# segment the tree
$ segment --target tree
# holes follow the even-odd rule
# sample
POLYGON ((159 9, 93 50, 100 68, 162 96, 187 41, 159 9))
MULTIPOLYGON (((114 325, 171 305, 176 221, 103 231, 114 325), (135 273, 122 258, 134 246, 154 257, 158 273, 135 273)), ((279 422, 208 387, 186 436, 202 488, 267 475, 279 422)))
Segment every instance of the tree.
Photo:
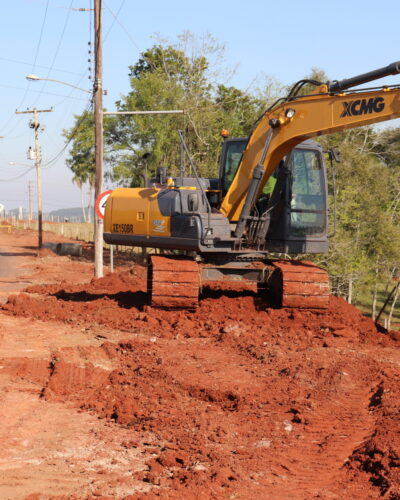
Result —
POLYGON ((63 130, 63 135, 66 139, 68 143, 72 143, 66 163, 73 173, 73 182, 78 186, 81 191, 82 208, 84 220, 90 220, 90 215, 95 174, 95 153, 94 130, 94 121, 93 112, 85 111, 80 115, 75 115, 75 122, 74 127, 70 130, 63 130), (87 217, 85 212, 84 203, 83 188, 87 182, 89 186, 88 205, 87 217))
POLYGON ((113 164, 113 178, 123 184, 137 185, 143 170, 142 156, 144 152, 152 152, 148 167, 153 174, 157 166, 166 165, 172 176, 178 174, 181 161, 179 137, 177 131, 182 130, 193 160, 203 176, 215 176, 221 144, 220 130, 227 127, 233 135, 247 135, 252 125, 263 107, 260 100, 238 89, 215 82, 216 73, 212 71, 212 61, 222 57, 223 48, 210 39, 210 43, 197 46, 196 41, 191 34, 186 33, 178 39, 178 43, 158 44, 143 53, 137 63, 130 67, 131 92, 116 103, 120 111, 137 110, 166 110, 179 109, 184 110, 184 115, 157 115, 116 118, 109 124, 107 140, 113 151, 110 156, 110 160, 113 164))
POLYGON ((371 290, 371 313, 375 316, 378 291, 381 285, 389 278, 394 266, 400 259, 400 233, 397 216, 393 211, 397 194, 393 191, 393 182, 396 186, 394 170, 381 161, 381 157, 375 154, 376 144, 381 143, 372 127, 363 127, 322 137, 321 142, 326 150, 333 146, 339 146, 343 162, 336 168, 337 184, 337 208, 338 224, 336 236, 331 239, 331 249, 328 255, 323 257, 323 261, 328 268, 331 275, 335 277, 333 281, 335 291, 348 297, 349 290, 353 290, 353 295, 357 296, 367 288, 371 290))
MULTIPOLYGON (((178 175, 183 160, 186 174, 190 173, 187 158, 182 159, 178 130, 182 131, 192 158, 202 176, 217 176, 218 161, 222 140, 220 136, 221 129, 228 129, 233 136, 247 136, 254 122, 265 109, 268 101, 275 100, 275 83, 267 85, 263 97, 255 96, 231 86, 227 86, 225 82, 229 74, 221 68, 224 49, 210 36, 198 39, 186 31, 173 43, 161 40, 151 48, 143 52, 137 62, 129 67, 131 91, 116 102, 116 108, 120 111, 184 110, 184 114, 119 115, 112 118, 107 116, 104 121, 105 167, 109 178, 123 186, 141 186, 145 168, 152 177, 159 165, 167 166, 170 175, 178 175), (144 155, 148 156, 147 160, 142 159, 144 155)), ((93 152, 91 138, 89 115, 76 116, 76 124, 72 130, 64 132, 64 136, 73 143, 68 163, 77 178, 86 182, 85 175, 92 171, 93 152), (79 132, 74 131, 79 121, 79 132)))

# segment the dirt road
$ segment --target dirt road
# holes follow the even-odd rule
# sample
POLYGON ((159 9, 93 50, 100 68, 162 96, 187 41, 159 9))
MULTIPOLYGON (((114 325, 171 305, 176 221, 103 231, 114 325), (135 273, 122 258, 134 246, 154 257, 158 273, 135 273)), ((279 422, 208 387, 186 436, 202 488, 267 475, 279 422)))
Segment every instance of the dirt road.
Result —
POLYGON ((57 256, 46 250, 36 254, 34 233, 24 232, 1 236, 2 253, 11 253, 16 279, 1 278, 0 287, 4 297, 24 285, 26 292, 11 294, 0 313, 0 382, 1 386, 0 469, 1 473, 0 498, 117 498, 140 499, 248 498, 265 499, 400 499, 399 344, 395 336, 378 332, 371 320, 341 300, 333 297, 328 312, 277 310, 260 300, 252 290, 205 289, 197 313, 155 310, 146 305, 144 270, 139 266, 121 266, 116 273, 94 281, 91 262, 57 256))

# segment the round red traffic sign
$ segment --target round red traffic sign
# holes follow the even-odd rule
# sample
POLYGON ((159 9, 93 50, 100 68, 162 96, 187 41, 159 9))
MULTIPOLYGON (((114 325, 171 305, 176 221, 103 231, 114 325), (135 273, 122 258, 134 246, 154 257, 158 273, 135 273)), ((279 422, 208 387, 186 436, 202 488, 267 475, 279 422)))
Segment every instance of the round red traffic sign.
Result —
POLYGON ((95 207, 96 214, 102 219, 104 219, 105 210, 106 204, 106 202, 113 190, 107 190, 99 195, 96 200, 95 207))

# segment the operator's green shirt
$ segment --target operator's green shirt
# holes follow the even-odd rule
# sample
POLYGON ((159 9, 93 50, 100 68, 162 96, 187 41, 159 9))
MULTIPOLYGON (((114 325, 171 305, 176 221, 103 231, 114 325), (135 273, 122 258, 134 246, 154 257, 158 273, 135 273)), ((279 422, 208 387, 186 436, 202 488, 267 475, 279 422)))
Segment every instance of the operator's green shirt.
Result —
POLYGON ((276 179, 274 176, 275 175, 271 175, 265 185, 262 191, 263 194, 268 194, 270 195, 273 191, 277 180, 276 179))

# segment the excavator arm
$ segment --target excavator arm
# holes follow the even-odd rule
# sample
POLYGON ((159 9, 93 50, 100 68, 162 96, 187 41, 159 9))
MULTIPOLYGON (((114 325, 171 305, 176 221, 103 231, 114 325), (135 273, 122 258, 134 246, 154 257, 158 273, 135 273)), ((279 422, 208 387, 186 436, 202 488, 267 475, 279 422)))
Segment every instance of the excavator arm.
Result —
POLYGON ((392 74, 400 73, 400 61, 384 68, 349 79, 320 85, 313 94, 302 97, 292 97, 264 114, 255 127, 249 139, 236 174, 220 206, 220 211, 232 222, 239 221, 235 235, 240 238, 244 228, 245 220, 267 181, 281 159, 302 141, 317 136, 380 122, 400 117, 400 86, 394 86, 345 92, 350 87, 392 74))

